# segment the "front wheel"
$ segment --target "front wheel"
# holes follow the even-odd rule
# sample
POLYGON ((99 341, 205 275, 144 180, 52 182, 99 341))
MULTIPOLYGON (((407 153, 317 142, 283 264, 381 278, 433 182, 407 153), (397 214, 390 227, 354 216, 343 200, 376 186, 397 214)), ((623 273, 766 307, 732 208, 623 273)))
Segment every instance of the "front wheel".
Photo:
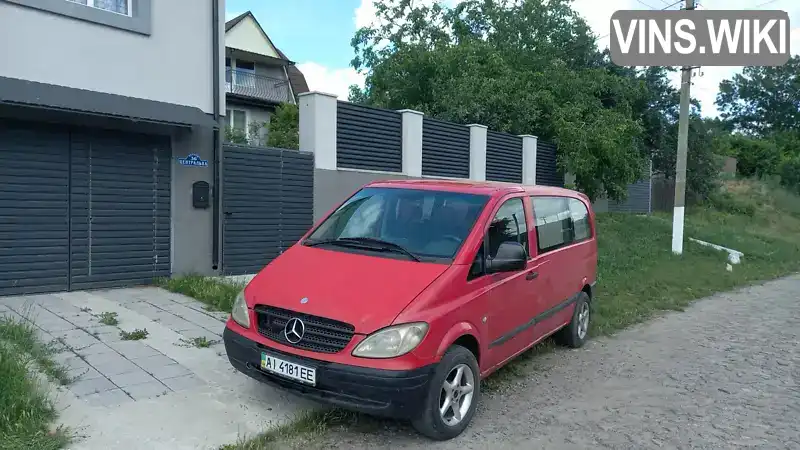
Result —
POLYGON ((450 348, 442 358, 432 378, 423 409, 418 417, 411 422, 414 428, 422 434, 432 439, 439 440, 446 440, 458 436, 469 424, 475 412, 480 396, 480 373, 476 358, 468 349, 457 345, 450 348))

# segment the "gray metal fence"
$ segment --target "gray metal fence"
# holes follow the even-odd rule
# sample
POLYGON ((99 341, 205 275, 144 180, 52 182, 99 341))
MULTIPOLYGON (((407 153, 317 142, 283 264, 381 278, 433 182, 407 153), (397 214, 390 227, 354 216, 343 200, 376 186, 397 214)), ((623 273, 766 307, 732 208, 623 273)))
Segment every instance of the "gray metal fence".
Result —
POLYGON ((396 111, 368 107, 340 101, 337 105, 337 167, 367 170, 375 170, 397 172, 402 172, 402 115, 396 111))
POLYGON ((652 212, 652 190, 653 186, 652 181, 652 166, 639 181, 632 183, 627 186, 627 198, 622 201, 616 201, 610 200, 608 204, 608 210, 611 212, 621 212, 645 214, 652 212))
POLYGON ((470 162, 470 132, 467 126, 425 117, 423 121, 422 150, 422 174, 428 176, 438 176, 458 178, 469 178, 470 162))
POLYGON ((486 158, 486 179, 492 181, 498 181, 518 183, 522 182, 522 137, 500 132, 487 131, 486 158))
POLYGON ((223 252, 222 265, 224 275, 235 275, 256 273, 268 263, 294 244, 313 225, 313 191, 314 169, 313 154, 291 150, 275 148, 235 146, 228 145, 223 147, 223 252))
POLYGON ((554 143, 542 140, 538 140, 537 145, 536 184, 543 185, 560 187, 564 187, 564 176, 559 173, 557 165, 557 147, 554 143))

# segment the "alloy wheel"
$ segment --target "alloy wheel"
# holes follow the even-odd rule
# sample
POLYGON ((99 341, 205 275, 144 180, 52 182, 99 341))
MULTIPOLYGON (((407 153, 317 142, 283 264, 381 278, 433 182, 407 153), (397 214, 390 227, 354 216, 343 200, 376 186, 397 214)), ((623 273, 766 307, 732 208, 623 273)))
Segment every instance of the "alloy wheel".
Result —
POLYGON ((472 404, 474 388, 475 388, 475 375, 469 366, 465 364, 459 364, 450 371, 445 379, 440 393, 439 404, 439 410, 442 420, 449 426, 454 426, 460 423, 468 413, 472 404))
POLYGON ((578 338, 582 340, 586 337, 588 330, 589 325, 590 307, 587 302, 582 302, 578 315, 577 332, 578 338))

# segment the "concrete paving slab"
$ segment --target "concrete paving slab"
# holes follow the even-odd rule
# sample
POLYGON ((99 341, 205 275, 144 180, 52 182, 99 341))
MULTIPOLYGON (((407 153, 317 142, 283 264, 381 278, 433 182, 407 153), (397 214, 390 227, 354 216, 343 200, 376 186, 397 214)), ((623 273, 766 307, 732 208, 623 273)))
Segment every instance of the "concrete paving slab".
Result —
MULTIPOLYGON (((101 392, 85 396, 81 399, 90 405, 102 407, 117 407, 126 403, 131 403, 135 400, 131 397, 120 388, 110 390, 101 392)), ((126 447, 129 448, 137 448, 134 443, 134 447, 126 447)), ((107 447, 111 449, 116 447, 107 447)))
POLYGON ((70 330, 70 331, 55 333, 54 335, 62 341, 66 345, 76 350, 79 350, 90 346, 99 342, 99 340, 94 336, 81 329, 70 330))
POLYGON ((110 343, 109 347, 113 349, 125 357, 132 360, 139 358, 145 358, 162 354, 142 341, 119 341, 121 342, 110 343))
POLYGON ((79 397, 110 390, 118 388, 117 386, 108 379, 104 377, 98 377, 90 379, 79 380, 69 385, 68 388, 73 394, 79 397))
POLYGON ((221 335, 222 329, 219 333, 215 333, 204 328, 195 327, 197 328, 187 329, 189 330, 180 331, 182 335, 189 339, 204 338, 210 341, 216 341, 221 339, 221 335))
POLYGON ((101 354, 105 353, 114 352, 115 350, 111 347, 104 343, 97 340, 94 344, 79 349, 78 353, 84 356, 101 354))
POLYGON ((70 377, 75 381, 90 380, 99 378, 103 378, 103 375, 101 374, 95 369, 88 366, 80 372, 77 371, 77 369, 70 369, 69 372, 70 377))
MULTIPOLYGON (((186 306, 186 314, 208 326, 212 324, 221 332, 229 313, 212 317, 209 312, 201 312, 202 304, 187 297, 153 288, 77 292, 57 293, 57 297, 78 310, 87 309, 96 314, 103 311, 115 311, 125 330, 148 329, 148 338, 140 341, 121 341, 118 328, 97 324, 86 328, 87 335, 96 335, 98 342, 84 349, 89 367, 87 375, 77 382, 79 396, 69 389, 61 389, 56 397, 61 423, 85 436, 69 446, 75 450, 103 450, 111 448, 170 450, 179 449, 216 448, 235 441, 241 436, 261 432, 274 423, 281 423, 298 412, 317 406, 309 402, 257 382, 237 372, 230 366, 221 343, 202 349, 184 345, 185 336, 173 328, 186 326, 186 322, 157 323, 146 316, 164 310, 142 300, 157 296, 186 306), (151 356, 135 357, 142 351, 159 353, 151 356), (104 345, 112 350, 98 352, 104 345), (120 389, 116 383, 131 385, 120 389), (91 390, 106 389, 96 393, 91 390)), ((165 301, 171 310, 182 310, 165 301)), ((192 323, 197 331, 205 328, 192 323)))
POLYGON ((159 380, 173 391, 195 390, 208 385, 205 381, 194 375, 184 375, 184 376, 163 379, 159 380))
POLYGON ((187 368, 177 363, 172 365, 158 366, 153 368, 149 370, 149 373, 158 379, 172 378, 180 376, 185 376, 190 374, 192 372, 187 368))
POLYGON ((115 352, 111 353, 106 353, 91 355, 87 355, 85 358, 90 365, 101 373, 107 376, 136 371, 137 367, 135 364, 118 353, 115 352))
POLYGON ((154 380, 149 382, 128 386, 121 389, 135 400, 139 400, 155 398, 169 394, 171 390, 159 381, 154 380))
POLYGON ((131 359, 136 365, 149 372, 160 367, 176 364, 176 361, 170 358, 163 354, 159 354, 151 356, 131 359))
POLYGON ((109 375, 108 378, 117 386, 121 388, 151 382, 156 382, 157 380, 142 369, 137 369, 137 370, 121 374, 109 375))

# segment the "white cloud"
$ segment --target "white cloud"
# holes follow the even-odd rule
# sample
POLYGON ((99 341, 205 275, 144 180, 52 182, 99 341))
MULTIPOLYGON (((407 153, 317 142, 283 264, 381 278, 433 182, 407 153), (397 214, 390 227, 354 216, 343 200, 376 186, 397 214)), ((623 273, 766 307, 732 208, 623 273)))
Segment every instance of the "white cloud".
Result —
MULTIPOLYGON (((305 76, 311 89, 337 94, 340 99, 347 99, 349 86, 353 83, 363 87, 364 76, 351 68, 329 68, 313 62, 306 62, 298 65, 305 76)), ((598 40, 598 46, 603 49, 609 45, 610 17, 616 10, 633 9, 646 9, 643 5, 635 0, 575 0, 573 6, 585 19, 596 35, 605 38, 598 40)), ((738 67, 702 67, 693 79, 692 96, 700 100, 704 115, 716 116, 717 112, 714 103, 720 82, 731 77, 742 69, 738 67)), ((356 29, 376 23, 377 15, 373 0, 362 0, 354 12, 354 21, 356 29)), ((752 0, 700 0, 703 9, 745 9, 754 7, 752 0)), ((770 5, 770 9, 782 9, 788 11, 792 22, 797 23, 800 19, 800 9, 794 4, 794 0, 779 0, 770 5)), ((791 49, 794 54, 800 53, 800 27, 792 31, 791 49)), ((415 0, 416 5, 431 4, 438 1, 449 6, 457 4, 460 0, 415 0)), ((664 8, 676 0, 642 0, 655 8, 664 8)), ((680 73, 676 72, 672 78, 674 86, 679 86, 680 73)), ((229 19, 237 14, 225 14, 229 19)), ((678 9, 677 5, 669 9, 678 9)))
POLYGON ((340 100, 347 100, 349 91, 349 86, 355 84, 362 87, 364 83, 364 75, 358 73, 352 68, 329 68, 314 62, 305 62, 296 65, 304 75, 310 90, 329 93, 337 95, 340 100))
MULTIPOLYGON (((360 4, 355 10, 354 21, 357 29, 375 24, 377 20, 377 12, 374 4, 374 0, 361 0, 360 4)), ((412 5, 417 6, 430 5, 437 3, 452 7, 460 3, 460 0, 415 0, 412 5)))
MULTIPOLYGON (((594 32, 598 37, 605 36, 610 33, 610 18, 615 11, 626 9, 648 9, 636 0, 575 0, 573 6, 585 19, 594 32)), ((692 96, 700 101, 703 115, 718 116, 714 102, 721 80, 729 79, 735 74, 741 71, 741 67, 704 67, 695 72, 691 92, 692 96)), ((751 9, 758 4, 750 0, 701 0, 697 2, 705 10, 726 10, 751 9)), ((795 0, 779 0, 768 5, 768 9, 788 11, 790 18, 790 23, 797 23, 800 19, 800 11, 795 0)), ((792 33, 791 47, 793 55, 800 53, 800 29, 794 29, 792 33)), ((660 9, 672 4, 676 0, 641 0, 647 5, 660 9)), ((609 37, 598 40, 599 49, 609 47, 609 37)), ((680 73, 676 72, 672 77, 673 85, 678 88, 680 81, 680 73)), ((678 9, 677 4, 669 9, 678 9)))

